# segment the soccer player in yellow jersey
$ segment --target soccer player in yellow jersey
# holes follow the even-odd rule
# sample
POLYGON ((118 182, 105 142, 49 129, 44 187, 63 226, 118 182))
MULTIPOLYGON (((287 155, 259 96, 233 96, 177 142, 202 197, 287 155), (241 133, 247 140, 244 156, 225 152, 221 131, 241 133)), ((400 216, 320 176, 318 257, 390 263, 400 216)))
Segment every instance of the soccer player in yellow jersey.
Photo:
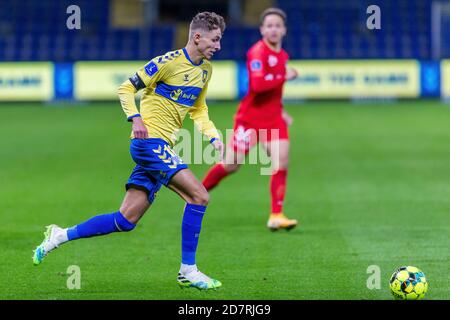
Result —
POLYGON ((164 185, 179 194, 186 202, 182 224, 182 259, 177 281, 181 287, 195 287, 199 289, 214 289, 221 286, 221 282, 207 276, 198 270, 196 264, 196 253, 201 224, 209 199, 208 192, 171 148, 175 142, 175 135, 182 126, 183 120, 188 113, 202 133, 208 137, 223 158, 223 144, 214 125, 209 119, 207 106, 205 100, 207 88, 212 72, 211 65, 209 61, 220 48, 220 42, 225 26, 223 18, 215 13, 203 12, 196 15, 191 22, 188 42, 185 48, 170 52, 153 59, 128 80, 119 87, 118 93, 122 107, 128 119, 132 124, 130 152, 136 164, 126 185, 126 194, 118 212, 99 215, 70 228, 61 228, 56 225, 47 226, 44 241, 34 250, 33 261, 35 265, 39 265, 47 254, 64 242, 116 232, 131 231, 153 202, 156 192, 164 185), (139 89, 143 89, 139 111, 135 103, 135 94, 139 89))

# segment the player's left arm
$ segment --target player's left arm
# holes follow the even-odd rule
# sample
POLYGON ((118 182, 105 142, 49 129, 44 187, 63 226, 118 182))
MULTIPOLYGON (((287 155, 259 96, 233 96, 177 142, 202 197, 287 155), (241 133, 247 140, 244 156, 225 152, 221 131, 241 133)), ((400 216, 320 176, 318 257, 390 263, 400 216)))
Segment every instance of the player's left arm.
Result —
POLYGON ((289 56, 286 52, 286 72, 285 79, 288 81, 296 79, 298 77, 298 73, 296 69, 287 65, 287 63, 289 60, 289 56))
POLYGON ((223 143, 221 142, 219 134, 213 122, 209 119, 208 108, 206 102, 206 95, 209 79, 203 88, 193 107, 191 107, 189 111, 190 117, 194 122, 197 128, 202 134, 206 135, 215 148, 220 152, 220 158, 222 161, 224 149, 223 143))
POLYGON ((293 120, 292 115, 291 117, 283 107, 282 116, 283 120, 285 121, 288 126, 289 126, 293 123, 294 119, 293 120))
POLYGON ((286 80, 288 81, 293 80, 298 77, 298 74, 297 70, 291 67, 287 66, 286 69, 286 80))

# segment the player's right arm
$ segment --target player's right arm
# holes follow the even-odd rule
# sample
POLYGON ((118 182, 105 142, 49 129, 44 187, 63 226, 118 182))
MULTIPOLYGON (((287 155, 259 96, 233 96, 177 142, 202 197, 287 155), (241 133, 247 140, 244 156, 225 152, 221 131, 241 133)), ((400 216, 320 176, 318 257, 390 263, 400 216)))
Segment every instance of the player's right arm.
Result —
POLYGON ((140 80, 137 76, 137 72, 133 77, 124 82, 118 89, 118 93, 122 108, 126 115, 128 120, 132 122, 132 128, 133 136, 138 139, 143 139, 148 138, 148 132, 143 122, 135 102, 135 94, 139 89, 131 82, 133 78, 140 80))
POLYGON ((251 91, 254 92, 259 93, 267 91, 272 90, 283 84, 285 80, 285 75, 274 75, 267 72, 267 59, 261 51, 257 50, 253 50, 248 53, 247 58, 248 60, 247 65, 249 77, 249 86, 251 91))
POLYGON ((141 89, 151 86, 164 77, 165 71, 164 64, 158 63, 158 56, 140 69, 130 78, 120 85, 117 92, 118 92, 119 97, 122 108, 127 117, 127 120, 133 122, 132 130, 135 138, 147 138, 148 134, 147 130, 142 120, 138 109, 135 102, 135 94, 141 89))

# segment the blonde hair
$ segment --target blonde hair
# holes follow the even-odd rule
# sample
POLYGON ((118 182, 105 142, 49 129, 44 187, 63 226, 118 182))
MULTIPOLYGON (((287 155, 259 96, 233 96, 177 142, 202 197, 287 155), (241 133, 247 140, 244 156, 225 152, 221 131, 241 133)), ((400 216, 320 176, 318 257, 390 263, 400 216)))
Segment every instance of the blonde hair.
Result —
POLYGON ((190 24, 189 30, 191 37, 194 30, 200 30, 209 31, 217 29, 220 29, 222 35, 226 27, 225 22, 223 17, 213 12, 208 12, 204 11, 195 15, 190 24))

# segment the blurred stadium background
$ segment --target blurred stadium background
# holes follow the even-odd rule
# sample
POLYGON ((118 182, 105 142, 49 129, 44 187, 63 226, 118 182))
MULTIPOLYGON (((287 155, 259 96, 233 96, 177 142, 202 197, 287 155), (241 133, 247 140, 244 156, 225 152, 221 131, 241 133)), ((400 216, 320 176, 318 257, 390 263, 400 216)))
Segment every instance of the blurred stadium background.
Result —
MULTIPOLYGON (((391 299, 387 284, 390 274, 400 265, 414 265, 422 269, 430 281, 429 299, 449 299, 448 251, 449 243, 450 179, 450 110, 446 103, 450 95, 450 1, 442 0, 245 0, 127 0, 13 0, 0 2, 0 190, 2 223, 0 227, 1 261, 0 299, 391 299), (133 165, 127 151, 129 129, 116 96, 116 87, 152 57, 185 45, 188 24, 194 13, 207 10, 223 14, 227 23, 220 53, 213 58, 214 71, 208 94, 211 117, 220 129, 230 128, 238 101, 246 92, 245 52, 259 38, 258 15, 269 6, 278 6, 288 13, 288 32, 284 45, 300 78, 285 85, 286 110, 296 119, 290 130, 292 148, 285 212, 301 221, 301 226, 289 233, 268 233, 265 227, 269 206, 267 177, 258 175, 258 166, 247 166, 213 192, 200 242, 199 265, 225 284, 216 294, 181 291, 174 285, 178 266, 182 202, 171 193, 164 190, 132 236, 119 234, 68 244, 35 269, 31 263, 31 250, 40 242, 44 224, 72 225, 98 212, 114 210, 123 198, 123 186, 133 165), (82 290, 66 289, 67 266, 78 265, 82 271, 82 290), (381 30, 367 29, 367 6, 375 4, 381 8, 381 30), (76 4, 81 8, 81 30, 66 28, 68 6, 76 4), (369 290, 366 285, 368 265, 381 267, 381 289, 369 290)), ((198 178, 205 173, 209 165, 191 165, 198 178)))
POLYGON ((81 29, 70 30, 65 26, 70 14, 65 13, 72 1, 2 1, 0 13, 0 62, 51 62, 51 64, 33 64, 34 73, 29 67, 2 63, 1 73, 0 100, 48 100, 61 99, 91 100, 114 99, 113 88, 129 76, 130 65, 113 64, 109 61, 137 61, 141 64, 152 57, 185 45, 189 19, 200 10, 214 10, 226 17, 228 26, 222 41, 222 49, 214 59, 230 62, 217 65, 215 79, 221 79, 221 88, 211 92, 210 98, 235 99, 245 94, 246 76, 242 63, 249 45, 259 39, 258 18, 262 10, 269 6, 278 6, 288 13, 288 32, 284 46, 293 60, 303 61, 299 79, 287 88, 287 98, 345 98, 355 96, 401 97, 414 98, 425 96, 450 96, 449 63, 443 59, 450 57, 450 1, 412 0, 376 1, 381 11, 381 30, 369 30, 366 25, 369 15, 366 11, 371 1, 346 0, 326 1, 267 0, 261 1, 220 0, 215 1, 199 0, 186 2, 147 0, 117 0, 75 1, 81 10, 81 29), (354 65, 354 61, 343 65, 338 61, 348 59, 397 59, 396 63, 366 61, 362 64, 354 65), (92 80, 102 87, 90 92, 92 80), (308 61, 332 59, 333 63, 308 61), (108 61, 108 63, 92 64, 92 61, 108 61))

